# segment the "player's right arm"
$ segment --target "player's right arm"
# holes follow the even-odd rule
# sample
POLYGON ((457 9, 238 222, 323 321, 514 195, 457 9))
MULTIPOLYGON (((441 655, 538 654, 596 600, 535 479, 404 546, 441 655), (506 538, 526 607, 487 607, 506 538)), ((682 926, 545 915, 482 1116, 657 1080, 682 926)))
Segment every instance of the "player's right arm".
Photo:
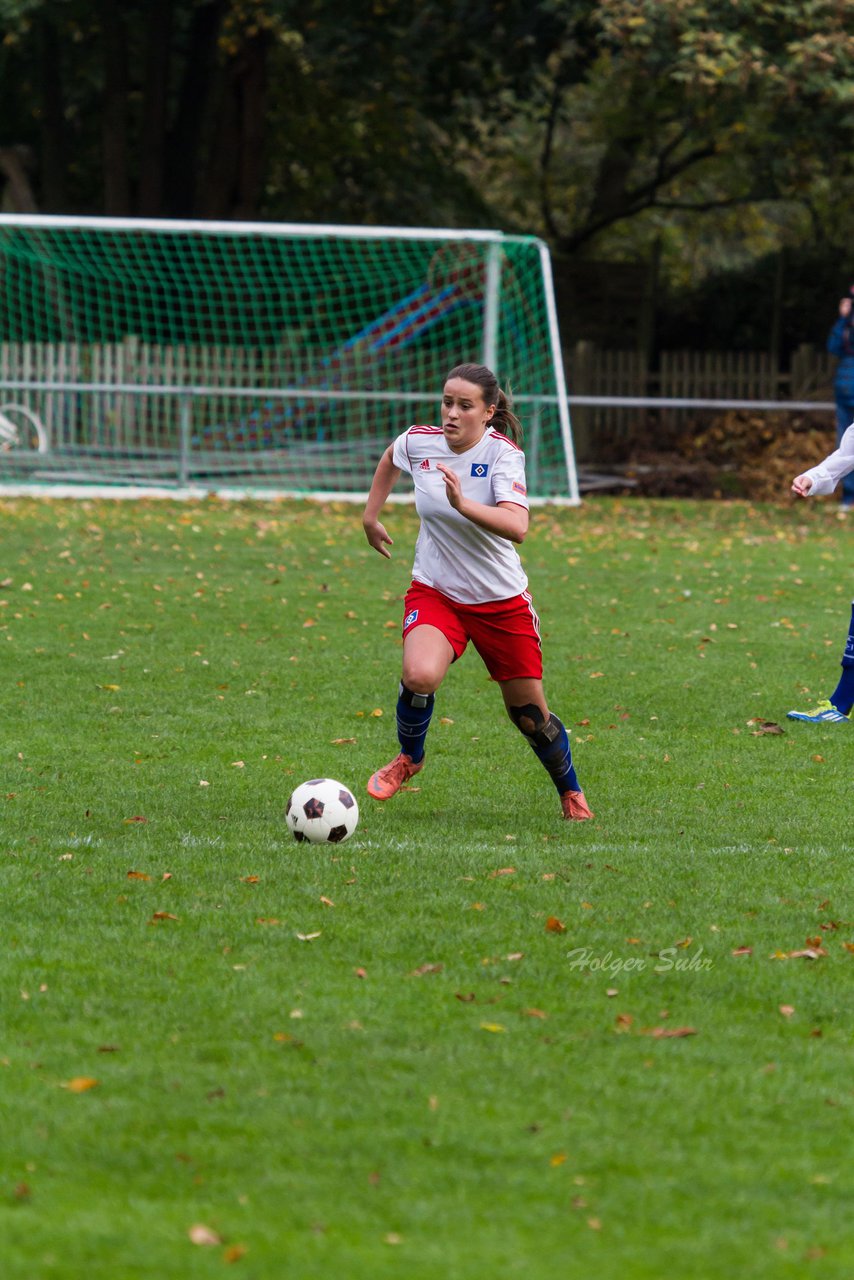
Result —
POLYGON ((378 516, 402 471, 393 463, 393 454, 394 444, 386 449, 377 465, 363 516, 363 524, 369 545, 386 558, 390 558, 390 553, 386 548, 394 544, 378 516))
POLYGON ((792 492, 797 497, 818 497, 832 494, 839 480, 854 470, 854 423, 847 428, 840 441, 839 447, 819 464, 796 477, 792 483, 792 492))

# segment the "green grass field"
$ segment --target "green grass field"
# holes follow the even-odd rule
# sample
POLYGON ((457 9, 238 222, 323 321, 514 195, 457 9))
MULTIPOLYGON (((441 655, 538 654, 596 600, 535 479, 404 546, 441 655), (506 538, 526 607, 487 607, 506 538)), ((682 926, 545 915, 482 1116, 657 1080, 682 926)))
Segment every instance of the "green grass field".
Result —
POLYGON ((417 526, 411 508, 387 510, 395 557, 389 564, 366 547, 357 507, 298 504, 0 502, 0 672, 2 676, 0 1273, 4 1280, 190 1280, 231 1274, 256 1280, 479 1280, 483 1277, 727 1280, 854 1275, 851 1052, 854 1003, 854 913, 847 801, 854 779, 854 729, 788 723, 784 713, 833 689, 850 608, 854 532, 830 504, 771 507, 594 499, 579 510, 536 510, 523 554, 543 626, 547 696, 571 729, 576 764, 596 821, 565 825, 549 779, 510 722, 476 655, 468 653, 440 691, 419 787, 380 807, 363 794, 367 775, 393 755, 401 609, 417 526), (325 774, 352 785, 363 809, 356 836, 338 848, 295 845, 282 822, 285 800, 296 783, 325 774))

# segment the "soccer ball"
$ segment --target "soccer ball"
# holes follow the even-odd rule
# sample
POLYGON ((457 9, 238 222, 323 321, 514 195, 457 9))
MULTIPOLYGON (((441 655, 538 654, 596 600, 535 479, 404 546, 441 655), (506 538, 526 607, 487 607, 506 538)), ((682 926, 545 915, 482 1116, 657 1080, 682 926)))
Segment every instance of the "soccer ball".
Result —
POLYGON ((317 843, 339 843, 349 838, 357 827, 359 815, 358 803, 350 789, 340 782, 325 777, 305 782, 295 789, 288 800, 285 812, 286 821, 296 840, 317 843))

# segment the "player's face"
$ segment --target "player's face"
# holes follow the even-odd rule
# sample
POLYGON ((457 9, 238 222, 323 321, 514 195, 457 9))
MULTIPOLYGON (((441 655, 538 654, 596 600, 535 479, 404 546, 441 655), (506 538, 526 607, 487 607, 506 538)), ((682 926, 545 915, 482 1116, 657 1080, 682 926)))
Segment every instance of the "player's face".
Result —
POLYGON ((461 453, 478 443, 495 409, 495 404, 485 404, 482 390, 478 384, 468 382, 460 378, 452 378, 444 385, 442 401, 442 425, 445 438, 452 452, 461 453))

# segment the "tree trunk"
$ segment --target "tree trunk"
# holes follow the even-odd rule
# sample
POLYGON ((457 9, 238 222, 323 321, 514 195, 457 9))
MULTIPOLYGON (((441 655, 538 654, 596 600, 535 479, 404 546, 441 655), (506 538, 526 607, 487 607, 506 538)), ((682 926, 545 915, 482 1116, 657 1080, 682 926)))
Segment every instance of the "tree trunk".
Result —
POLYGON ((0 176, 5 177, 7 185, 2 194, 2 208, 4 212, 23 213, 33 213, 37 211, 37 205, 27 170, 32 165, 32 157, 28 147, 22 146, 0 147, 0 176))
POLYGON ((268 32, 261 32, 247 40, 216 81, 212 94, 215 98, 215 110, 211 111, 212 136, 204 141, 201 149, 209 158, 199 187, 196 203, 201 217, 245 220, 255 218, 263 180, 263 149, 267 100, 266 61, 271 42, 268 32))
POLYGON ((156 217, 162 214, 164 197, 170 60, 173 25, 173 0, 150 0, 148 35, 145 54, 140 147, 140 171, 138 209, 139 215, 156 217))
MULTIPOLYGON (((227 11, 228 0, 208 0, 194 8, 184 55, 184 72, 180 88, 177 114, 168 138, 168 152, 166 168, 167 187, 165 201, 166 211, 177 217, 190 217, 197 213, 197 193, 203 186, 204 161, 202 141, 209 134, 216 67, 217 43, 223 19, 227 11)), ((215 151, 219 144, 215 137, 212 144, 215 151)))
POLYGON ((63 104, 63 90, 59 40, 54 23, 43 10, 40 20, 38 34, 40 46, 42 91, 41 164, 40 185, 43 208, 48 212, 65 212, 67 207, 65 175, 68 152, 63 104))
POLYGON ((104 79, 103 117, 102 121, 104 205, 106 214, 112 216, 127 216, 130 212, 130 189, 128 161, 127 119, 128 77, 126 47, 126 34, 119 9, 111 0, 102 0, 100 15, 103 35, 104 79))
POLYGON ((240 138, 238 154, 239 169, 233 216, 238 219, 249 219, 256 216, 263 185, 264 165, 264 147, 267 101, 267 60, 271 45, 270 33, 262 32, 247 43, 243 55, 244 69, 238 86, 240 111, 240 138))

